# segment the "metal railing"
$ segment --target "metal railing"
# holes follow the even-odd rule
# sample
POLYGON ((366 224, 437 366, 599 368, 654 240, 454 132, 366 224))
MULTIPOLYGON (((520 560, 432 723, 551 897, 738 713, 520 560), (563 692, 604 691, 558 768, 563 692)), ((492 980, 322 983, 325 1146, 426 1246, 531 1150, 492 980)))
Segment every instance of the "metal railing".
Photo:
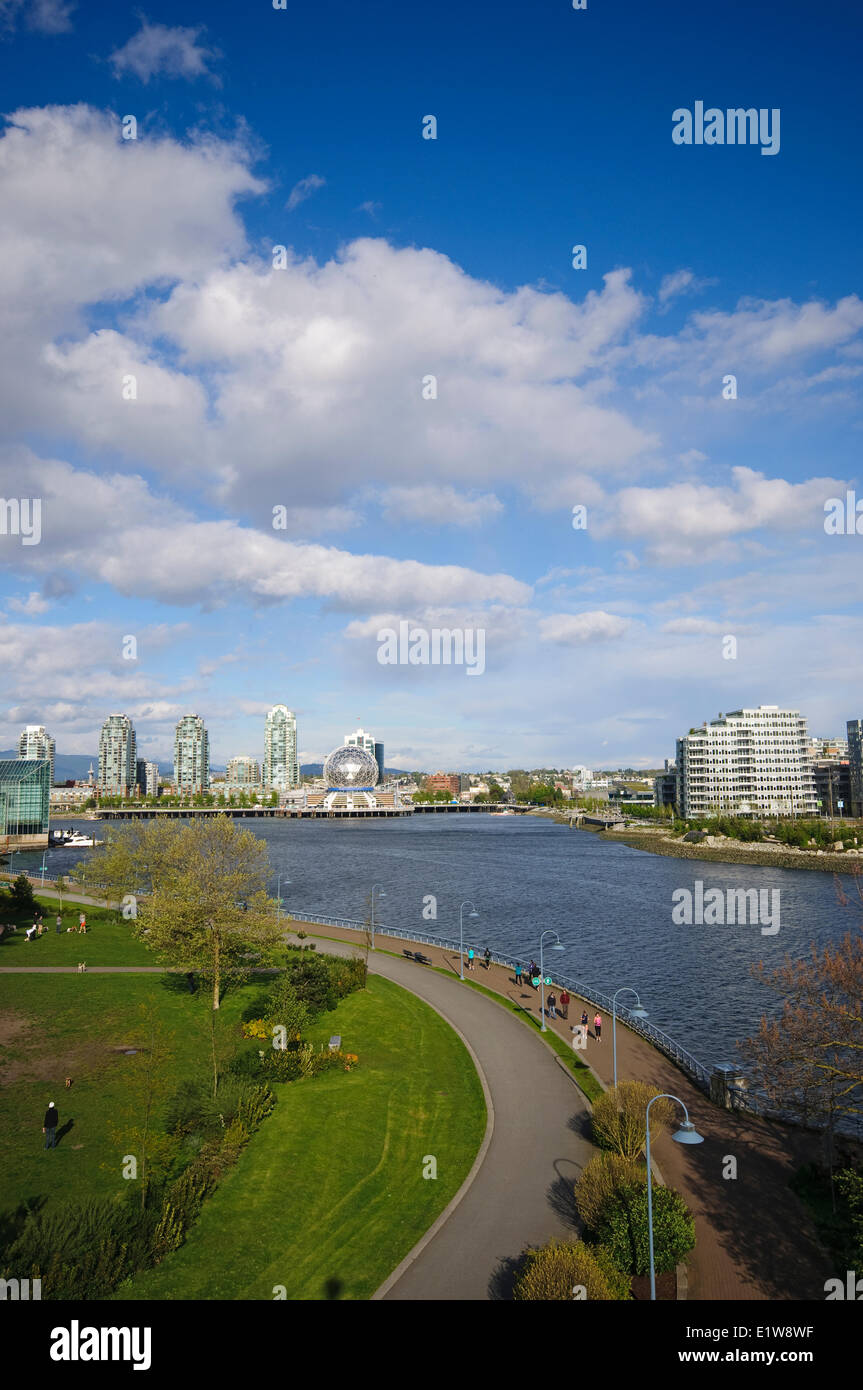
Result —
MULTIPOLYGON (((702 1089, 709 1092, 710 1070, 672 1037, 649 1022, 632 1017, 628 1009, 618 1003, 616 1011, 618 1019, 647 1040, 677 1065, 702 1089)), ((553 976, 555 982, 580 998, 604 1010, 609 1015, 613 1014, 612 997, 582 982, 556 972, 553 976)), ((404 931, 375 924, 375 935, 416 942, 459 952, 459 943, 450 939, 425 933, 404 931)), ((355 931, 370 931, 368 924, 350 919, 320 916, 291 912, 291 919, 315 925, 325 925, 355 931)), ((519 964, 524 972, 530 962, 493 950, 490 958, 493 963, 514 969, 519 964)))

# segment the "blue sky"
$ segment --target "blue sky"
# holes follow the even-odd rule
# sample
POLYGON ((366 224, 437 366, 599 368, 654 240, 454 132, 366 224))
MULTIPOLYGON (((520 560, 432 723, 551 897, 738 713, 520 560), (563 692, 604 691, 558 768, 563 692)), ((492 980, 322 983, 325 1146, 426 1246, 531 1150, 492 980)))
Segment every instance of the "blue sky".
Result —
POLYGON ((0 63, 7 125, 0 141, 0 196, 7 211, 0 284, 4 307, 1 496, 43 499, 40 544, 0 534, 0 745, 8 746, 23 721, 46 723, 63 752, 91 752, 108 711, 131 713, 143 752, 168 763, 175 719, 192 710, 208 719, 214 760, 261 749, 263 711, 279 700, 298 710, 302 759, 317 760, 359 721, 386 743, 388 762, 419 767, 658 764, 690 725, 742 704, 777 703, 803 709, 814 732, 836 733, 859 712, 860 537, 824 535, 824 501, 858 486, 863 317, 859 280, 859 18, 843 5, 728 5, 713 16, 687 5, 459 6, 150 5, 136 14, 101 4, 0 0, 0 63), (486 633, 486 671, 379 664, 377 632, 405 618, 415 627, 480 628, 486 633), (708 106, 780 109, 782 144, 774 157, 753 146, 675 146, 673 110, 708 106), (587 245, 587 269, 572 269, 571 247, 587 245), (137 119, 136 141, 121 139, 120 118, 137 119), (437 140, 421 138, 425 115, 437 116, 437 140), (437 399, 422 399, 424 375, 437 376, 437 399), (586 530, 571 526, 574 505, 587 506, 586 530), (273 246, 288 247, 287 268, 273 269, 273 246), (737 377, 737 400, 722 398, 725 375, 737 377), (272 529, 275 506, 287 508, 287 530, 272 529), (123 660, 123 637, 132 634, 139 657, 123 660), (137 399, 120 398, 127 375, 136 377, 137 399))

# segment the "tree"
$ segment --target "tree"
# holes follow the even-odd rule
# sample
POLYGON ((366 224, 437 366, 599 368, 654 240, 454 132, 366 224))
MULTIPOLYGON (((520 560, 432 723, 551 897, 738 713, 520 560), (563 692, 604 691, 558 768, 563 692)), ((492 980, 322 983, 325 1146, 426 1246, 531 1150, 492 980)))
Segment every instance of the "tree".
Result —
POLYGON ((247 977, 251 956, 268 952, 281 940, 281 930, 266 892, 269 870, 265 843, 224 815, 183 822, 159 821, 112 830, 105 848, 84 866, 83 879, 103 883, 112 897, 135 896, 134 931, 177 968, 203 975, 212 989, 212 1010, 218 1010, 225 983, 247 977))
POLYGON ((808 959, 793 960, 787 955, 783 964, 769 971, 762 962, 753 968, 753 974, 783 999, 782 1014, 772 1019, 762 1017, 758 1033, 740 1045, 756 1085, 764 1089, 771 1103, 800 1117, 825 1121, 831 1136, 836 1116, 859 1117, 863 1112, 863 933, 858 929, 841 940, 821 947, 811 942, 808 959))
MULTIPOLYGON (((660 1093, 646 1083, 626 1080, 608 1090, 595 1100, 592 1115, 592 1124, 598 1143, 603 1147, 631 1160, 637 1159, 645 1149, 647 1136, 646 1117, 647 1105, 660 1093)), ((650 1114, 652 1142, 659 1130, 670 1124, 674 1114, 671 1100, 663 1099, 651 1106, 650 1114)))
POLYGON ((29 911, 35 908, 35 899, 32 885, 25 873, 20 873, 13 881, 10 888, 10 899, 16 910, 21 911, 29 911))

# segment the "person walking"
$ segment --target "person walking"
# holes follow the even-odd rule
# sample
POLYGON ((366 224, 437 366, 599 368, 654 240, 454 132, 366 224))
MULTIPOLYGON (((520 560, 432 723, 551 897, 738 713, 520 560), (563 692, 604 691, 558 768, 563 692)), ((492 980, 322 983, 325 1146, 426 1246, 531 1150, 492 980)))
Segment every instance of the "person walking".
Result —
POLYGON ((601 1038, 602 1019, 601 1014, 597 1012, 594 1019, 594 1027, 596 1040, 600 1042, 601 1038))
POLYGON ((487 972, 490 968, 491 962, 491 955, 490 948, 487 946, 484 953, 484 962, 487 972))
POLYGON ((468 950, 468 970, 472 972, 475 953, 472 947, 468 950))
POLYGON ((56 934, 62 934, 62 917, 58 912, 56 919, 56 934))
POLYGON ((82 911, 79 917, 79 934, 86 934, 86 917, 84 912, 82 911))
POLYGON ((581 1017, 581 1024, 583 1028, 587 1029, 588 1025, 588 1014, 586 1010, 587 1009, 583 1009, 581 1017))
POLYGON ((556 1009, 557 1001, 554 993, 550 993, 546 998, 547 1012, 549 1017, 553 1019, 557 1017, 556 1009))
POLYGON ((515 965, 515 984, 517 988, 520 988, 522 983, 522 968, 521 964, 517 962, 515 965))
POLYGON ((58 1113, 54 1102, 50 1102, 44 1118, 43 1127, 43 1132, 45 1135, 45 1149, 56 1148, 56 1133, 58 1121, 58 1113))
POLYGON ((560 994, 559 1001, 562 1019, 566 1021, 568 1018, 568 1008, 570 1001, 570 996, 565 987, 560 994))

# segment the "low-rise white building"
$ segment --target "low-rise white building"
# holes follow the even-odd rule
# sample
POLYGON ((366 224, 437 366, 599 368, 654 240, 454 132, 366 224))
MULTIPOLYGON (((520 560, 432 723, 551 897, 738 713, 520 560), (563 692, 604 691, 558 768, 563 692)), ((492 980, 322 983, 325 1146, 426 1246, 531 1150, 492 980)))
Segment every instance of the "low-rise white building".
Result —
POLYGON ((762 816, 789 815, 793 817, 817 815, 818 811, 806 719, 797 711, 772 705, 763 705, 755 709, 742 709, 721 716, 677 740, 677 805, 679 814, 685 818, 724 814, 762 816))

